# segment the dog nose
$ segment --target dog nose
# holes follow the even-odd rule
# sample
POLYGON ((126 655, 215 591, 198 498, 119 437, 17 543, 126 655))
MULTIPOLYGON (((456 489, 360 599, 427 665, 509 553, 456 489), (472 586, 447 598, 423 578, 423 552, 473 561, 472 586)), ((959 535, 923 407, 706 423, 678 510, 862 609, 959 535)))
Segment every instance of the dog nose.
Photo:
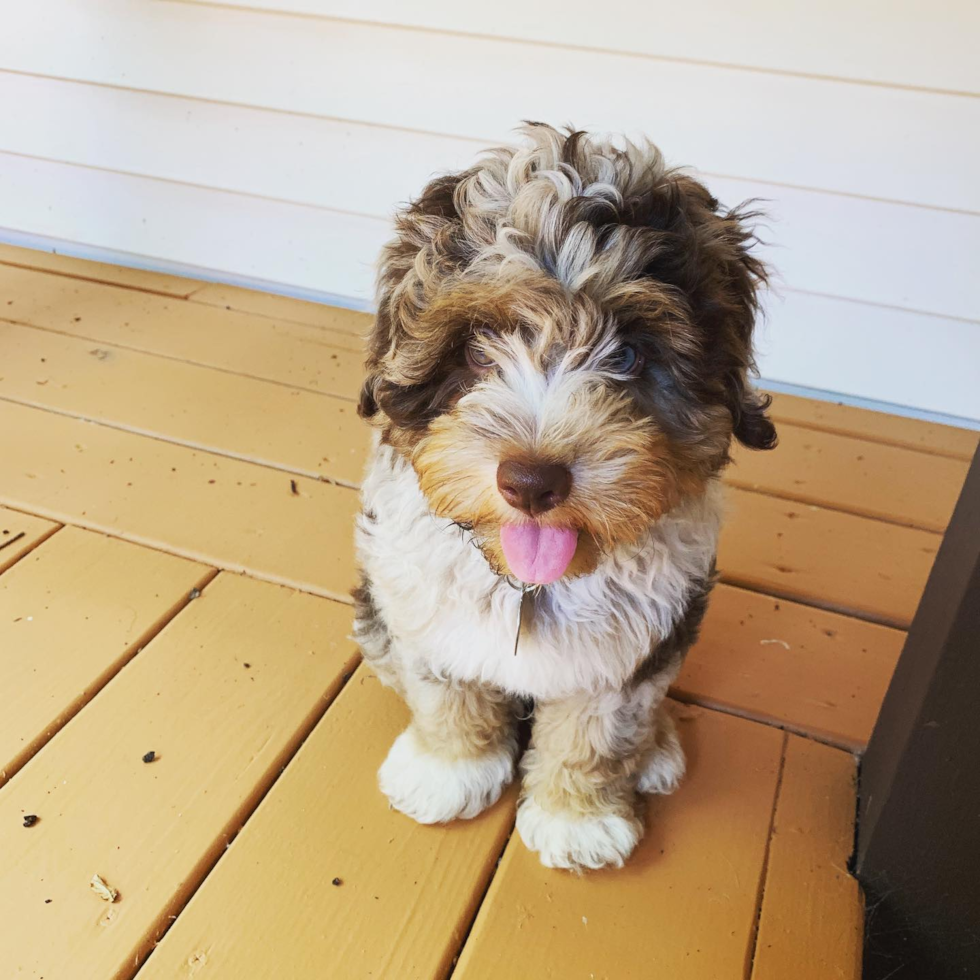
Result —
POLYGON ((528 463, 515 460, 505 460, 498 465, 497 482, 498 490, 507 502, 530 516, 535 517, 556 507, 566 499, 571 489, 572 479, 568 468, 558 464, 528 463))

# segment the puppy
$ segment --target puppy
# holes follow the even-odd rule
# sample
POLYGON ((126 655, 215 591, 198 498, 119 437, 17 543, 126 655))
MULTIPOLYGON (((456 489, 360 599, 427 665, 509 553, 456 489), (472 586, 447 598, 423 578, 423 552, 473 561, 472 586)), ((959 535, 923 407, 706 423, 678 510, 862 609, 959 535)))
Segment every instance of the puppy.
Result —
POLYGON ((546 866, 575 869, 621 866, 643 833, 638 793, 671 793, 684 773, 684 755, 663 699, 698 631, 712 582, 721 508, 719 481, 733 438, 755 449, 775 446, 767 399, 749 387, 757 288, 766 278, 744 210, 726 211, 696 179, 666 167, 658 149, 528 123, 522 147, 492 150, 470 170, 436 179, 396 218, 396 234, 380 258, 378 306, 359 411, 377 430, 355 534, 363 583, 355 591, 355 635, 375 673, 404 697, 413 715, 379 771, 380 786, 393 807, 425 824, 473 817, 495 802, 514 776, 521 703, 534 699, 532 741, 522 760, 523 790, 516 823, 522 838, 546 866))

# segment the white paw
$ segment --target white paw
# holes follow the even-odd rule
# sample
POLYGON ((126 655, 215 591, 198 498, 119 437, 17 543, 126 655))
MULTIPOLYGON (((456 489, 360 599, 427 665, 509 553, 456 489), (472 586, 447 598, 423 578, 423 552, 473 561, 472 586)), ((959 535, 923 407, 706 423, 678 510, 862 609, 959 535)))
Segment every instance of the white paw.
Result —
POLYGON ((523 801, 518 810, 516 824, 522 839, 529 849, 538 852, 542 864, 548 867, 574 870, 597 869, 609 866, 620 868, 632 852, 644 831, 639 819, 610 814, 584 817, 552 813, 541 808, 531 797, 523 801))
POLYGON ((510 744, 495 752, 473 759, 446 760, 420 749, 411 729, 407 729, 396 740, 378 773, 379 786, 393 807, 423 824, 442 823, 458 818, 471 819, 498 800, 505 786, 513 779, 515 746, 510 744))
POLYGON ((672 720, 662 723, 663 727, 658 733, 656 747, 644 762, 637 785, 639 792, 651 794, 671 794, 677 789, 686 771, 686 759, 672 720))

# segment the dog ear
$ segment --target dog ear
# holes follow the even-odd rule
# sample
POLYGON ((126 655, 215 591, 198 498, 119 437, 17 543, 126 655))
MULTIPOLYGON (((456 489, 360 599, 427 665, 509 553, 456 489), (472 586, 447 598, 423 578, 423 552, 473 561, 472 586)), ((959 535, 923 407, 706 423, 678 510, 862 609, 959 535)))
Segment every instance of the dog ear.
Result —
POLYGON ((758 391, 748 384, 744 375, 737 378, 731 387, 731 409, 734 421, 733 434, 742 444, 751 449, 768 450, 775 448, 778 440, 776 430, 767 413, 772 400, 770 395, 758 391))
POLYGON ((776 431, 767 413, 772 398, 757 391, 748 380, 750 372, 754 370, 753 333, 759 309, 758 290, 768 283, 767 267, 751 249, 758 241, 752 224, 765 216, 752 200, 726 212, 704 186, 686 175, 677 179, 682 209, 694 233, 694 246, 690 251, 696 285, 692 291, 697 297, 694 306, 706 331, 713 362, 722 375, 725 403, 732 417, 734 437, 751 449, 773 449, 777 441, 776 431))
POLYGON ((368 339, 368 357, 366 363, 366 378, 361 390, 357 413, 369 421, 385 407, 401 386, 386 378, 385 361, 390 362, 402 343, 413 339, 413 323, 424 305, 428 283, 419 277, 418 268, 435 270, 443 256, 448 227, 460 220, 454 197, 457 187, 471 172, 470 171, 438 177, 425 186, 420 196, 395 216, 396 236, 383 248, 377 283, 377 314, 368 339), (420 253, 428 253, 425 261, 417 263, 420 253))

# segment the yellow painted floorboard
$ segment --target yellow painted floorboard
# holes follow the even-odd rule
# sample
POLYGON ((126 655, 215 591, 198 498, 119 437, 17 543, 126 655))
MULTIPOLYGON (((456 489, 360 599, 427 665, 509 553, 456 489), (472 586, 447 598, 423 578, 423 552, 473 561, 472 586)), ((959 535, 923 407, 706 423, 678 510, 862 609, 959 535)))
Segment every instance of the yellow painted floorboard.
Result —
POLYGON ((699 640, 689 654, 671 692, 677 697, 801 731, 840 746, 858 750, 867 743, 905 638, 903 631, 721 584, 713 590, 699 640))
POLYGON ((359 391, 364 357, 361 342, 349 334, 186 302, 182 300, 18 268, 0 265, 0 319, 55 331, 91 341, 94 348, 103 342, 307 389, 355 398, 359 391))
POLYGON ((0 786, 6 781, 58 730, 90 700, 125 663, 187 602, 191 589, 203 587, 214 572, 201 565, 69 526, 34 550, 0 578, 0 690, 5 698, 0 716, 0 786))
POLYGON ((680 735, 689 759, 689 774, 674 796, 651 798, 646 817, 647 834, 625 868, 580 875, 543 868, 515 834, 511 839, 453 976, 453 980, 543 980, 574 978, 585 980, 736 980, 744 976, 751 952, 763 861, 768 839, 784 736, 776 730, 698 708, 681 709, 680 735))
POLYGON ((194 289, 190 296, 191 301, 227 309, 236 310, 283 321, 301 323, 348 334, 359 339, 367 336, 374 318, 371 314, 345 309, 338 307, 220 283, 209 283, 194 289))
POLYGON ((0 506, 0 573, 12 566, 57 530, 60 524, 0 506))
POLYGON ((148 354, 22 326, 0 323, 0 348, 4 353, 0 376, 0 397, 118 426, 195 447, 279 467, 310 476, 323 476, 352 485, 359 482, 363 474, 368 441, 368 427, 357 417, 354 405, 315 393, 148 354))
POLYGON ((298 980, 360 980, 373 977, 394 980, 432 980, 446 976, 511 828, 513 792, 475 820, 425 827, 390 809, 378 789, 375 772, 409 716, 401 701, 362 666, 338 698, 222 860, 148 961, 139 980, 168 980, 189 975, 216 980, 240 980, 247 977, 298 980))
POLYGON ((0 791, 2 976, 94 980, 132 977, 155 939, 177 913, 329 703, 354 659, 349 609, 332 602, 236 576, 221 575, 0 791), (88 886, 95 873, 120 893, 117 902, 107 903, 88 886), (38 815, 34 827, 22 826, 24 814, 38 815), (141 757, 152 749, 157 759, 146 765, 141 757))
POLYGON ((0 452, 6 468, 0 486, 0 503, 28 508, 47 517, 102 531, 234 571, 247 570, 256 576, 346 600, 354 581, 352 536, 357 497, 353 490, 188 448, 27 407, 0 402, 0 452))
POLYGON ((733 488, 729 492, 729 514, 721 534, 718 563, 724 581, 774 595, 808 602, 902 628, 909 626, 941 539, 937 534, 733 488))
POLYGON ((942 455, 969 461, 973 456, 980 441, 980 432, 906 417, 786 394, 772 393, 772 416, 778 422, 787 422, 823 431, 857 437, 876 442, 910 448, 937 455, 942 455))
POLYGON ((861 980, 863 904, 859 885, 845 869, 853 846, 856 765, 852 756, 791 735, 788 744, 775 820, 751 980, 861 980))
POLYGON ((945 530, 965 479, 968 462, 787 424, 778 426, 779 443, 774 451, 758 452, 735 446, 732 465, 724 472, 727 484, 889 521, 938 532, 945 530))
POLYGON ((104 283, 181 298, 186 297, 201 284, 196 280, 122 266, 75 258, 65 255, 39 250, 27 249, 0 243, 0 263, 47 272, 63 276, 104 283))

